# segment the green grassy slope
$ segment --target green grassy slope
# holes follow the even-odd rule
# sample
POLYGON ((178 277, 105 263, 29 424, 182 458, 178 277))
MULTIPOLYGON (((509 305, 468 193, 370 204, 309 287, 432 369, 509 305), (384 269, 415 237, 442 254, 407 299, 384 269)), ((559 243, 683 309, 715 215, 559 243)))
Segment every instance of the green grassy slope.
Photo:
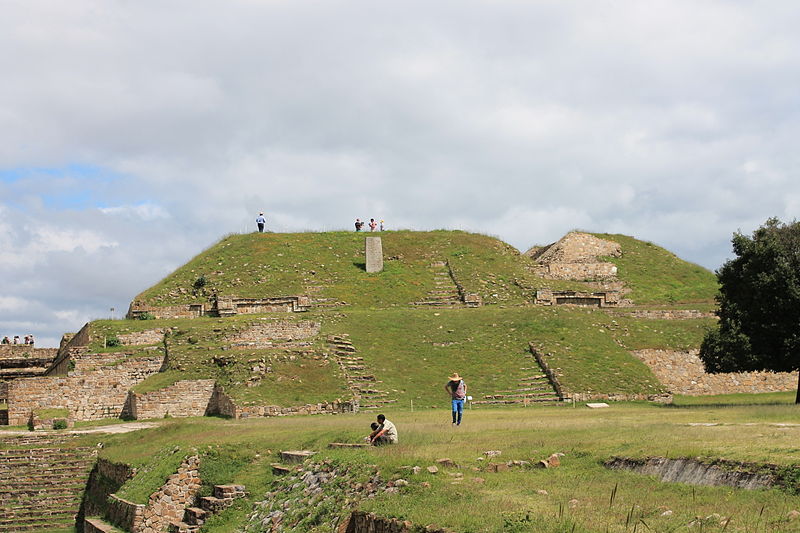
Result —
MULTIPOLYGON (((339 367, 326 355, 329 351, 325 341, 328 335, 348 334, 369 371, 382 382, 377 386, 404 407, 446 407, 446 395, 442 389, 450 372, 457 371, 465 376, 474 399, 517 387, 520 379, 539 372, 521 369, 536 367, 527 345, 531 342, 549 355, 549 363, 561 376, 562 385, 570 392, 654 394, 662 390, 649 368, 628 353, 628 349, 696 347, 709 320, 644 321, 626 317, 612 317, 602 311, 570 308, 502 307, 496 306, 473 309, 350 309, 346 312, 289 314, 172 320, 127 321, 99 321, 92 324, 96 337, 117 335, 121 332, 159 326, 171 330, 165 341, 169 356, 167 370, 145 380, 134 389, 139 393, 161 388, 183 379, 216 379, 237 401, 263 405, 291 406, 349 397, 339 367), (231 348, 230 336, 266 318, 285 320, 313 320, 321 322, 322 328, 303 353, 287 349, 278 341, 273 348, 231 348), (267 374, 252 371, 257 365, 270 366, 267 374), (255 386, 247 380, 258 374, 261 378, 255 386)), ((121 347, 106 349, 127 353, 152 353, 153 347, 121 347)))
POLYGON ((613 241, 621 244, 622 256, 618 258, 613 257, 604 259, 614 263, 618 268, 618 276, 633 291, 627 296, 640 305, 657 304, 673 304, 681 302, 700 303, 712 303, 718 289, 715 275, 701 266, 686 262, 667 250, 649 242, 638 240, 632 237, 618 234, 593 234, 597 237, 613 241))
MULTIPOLYGON (((349 334, 370 372, 383 382, 378 387, 403 406, 441 406, 446 376, 456 370, 469 379, 470 392, 476 399, 517 387, 520 379, 534 372, 521 370, 535 366, 528 349, 530 341, 549 356, 549 364, 560 374, 563 387, 570 392, 652 394, 662 391, 651 371, 627 352, 642 348, 689 348, 698 346, 709 320, 642 320, 623 315, 612 317, 599 310, 535 307, 530 305, 536 287, 587 289, 585 284, 538 279, 531 271, 530 260, 494 237, 457 231, 382 232, 386 271, 368 275, 363 268, 365 235, 347 232, 233 235, 225 238, 136 298, 158 306, 206 300, 211 293, 248 297, 304 294, 348 303, 347 307, 316 308, 309 313, 274 315, 286 320, 315 320, 322 324, 322 333, 312 340, 308 353, 293 352, 280 345, 270 348, 231 348, 229 336, 269 316, 247 315, 224 319, 133 321, 99 321, 93 324, 94 339, 92 349, 142 352, 165 348, 169 351, 168 370, 136 386, 139 393, 163 387, 180 379, 215 378, 239 402, 288 406, 347 397, 349 392, 337 365, 328 357, 325 338, 331 334, 349 334), (467 291, 480 294, 487 305, 477 309, 442 309, 411 306, 435 287, 433 262, 447 261, 467 291), (102 340, 124 333, 158 327, 168 331, 166 346, 103 348, 102 340), (270 367, 254 381, 259 365, 270 367), (202 276, 205 285, 194 283, 202 276)), ((647 307, 709 306, 717 287, 712 273, 681 260, 662 248, 622 235, 596 235, 622 244, 623 257, 611 259, 618 265, 620 276, 632 290, 631 298, 647 307)))
MULTIPOLYGON (((203 252, 136 298, 154 305, 170 305, 206 301, 211 292, 242 297, 261 297, 309 294, 315 297, 331 298, 357 306, 386 307, 424 300, 427 292, 434 288, 434 277, 430 266, 432 262, 449 260, 460 281, 468 291, 480 294, 486 303, 523 304, 532 298, 530 290, 520 288, 515 279, 526 287, 544 286, 544 282, 527 272, 528 260, 507 244, 492 237, 458 231, 437 231, 425 232, 398 231, 381 233, 386 269, 376 276, 364 273, 364 234, 341 232, 288 234, 280 233, 231 235, 203 252), (202 275, 207 282, 199 291, 194 285, 202 275)), ((559 282, 558 286, 577 287, 574 283, 559 282)))
MULTIPOLYGON (((443 413, 399 411, 390 414, 400 433, 399 445, 361 450, 326 450, 328 442, 357 442, 366 432, 373 414, 240 420, 199 419, 169 421, 157 429, 106 437, 100 456, 137 466, 141 472, 161 473, 162 480, 176 462, 165 457, 165 449, 180 457, 196 448, 205 456, 200 466, 207 483, 244 483, 252 496, 214 519, 203 529, 212 532, 241 530, 274 481, 268 465, 277 459, 277 450, 308 449, 320 451, 316 459, 355 465, 377 464, 382 480, 404 478, 410 482, 395 495, 382 494, 359 505, 361 509, 413 521, 417 525, 436 524, 454 531, 475 532, 537 531, 542 532, 631 532, 638 523, 637 531, 799 531, 800 524, 787 520, 787 511, 800 508, 800 496, 779 490, 744 490, 660 482, 654 477, 604 469, 601 462, 614 455, 641 457, 659 455, 776 463, 796 470, 798 428, 784 425, 797 419, 792 405, 671 408, 624 404, 602 410, 556 407, 536 409, 489 409, 467 412, 462 428, 452 429, 443 413), (534 461, 562 451, 561 467, 549 469, 517 469, 496 473, 484 471, 486 462, 476 460, 487 450, 502 450, 496 461, 524 460, 534 461), (442 468, 433 476, 423 469, 443 457, 449 457, 463 468, 442 468), (714 513, 733 519, 728 527, 710 518, 714 513), (424 467, 416 476, 408 469, 415 465, 424 467)), ((161 484, 158 476, 145 477, 123 490, 139 501, 161 484)), ((337 511, 350 512, 345 505, 337 511)), ((326 531, 324 523, 315 530, 326 531)))
MULTIPOLYGON (((386 269, 376 276, 364 273, 364 234, 346 232, 257 234, 229 235, 135 298, 153 305, 166 305, 205 302, 214 291, 223 296, 262 297, 308 294, 317 298, 328 298, 361 307, 391 307, 422 300, 435 284, 430 264, 435 261, 449 261, 456 275, 467 291, 480 294, 486 304, 524 304, 531 301, 535 288, 586 289, 581 283, 539 279, 530 272, 530 260, 505 243, 493 237, 459 231, 433 231, 427 232, 396 231, 381 233, 386 269), (202 278, 205 285, 196 282, 202 278)), ((681 302, 711 303, 716 292, 716 280, 711 272, 682 260, 660 247, 622 235, 595 234, 599 237, 616 241, 622 245, 623 257, 609 259, 619 266, 619 276, 634 291, 629 295, 637 304, 674 305, 681 302)))

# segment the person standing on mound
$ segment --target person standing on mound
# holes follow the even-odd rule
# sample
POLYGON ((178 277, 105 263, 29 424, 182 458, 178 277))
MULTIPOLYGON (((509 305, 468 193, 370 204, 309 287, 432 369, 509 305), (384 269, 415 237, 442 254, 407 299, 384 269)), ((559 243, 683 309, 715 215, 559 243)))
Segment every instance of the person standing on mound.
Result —
POLYGON ((265 226, 266 220, 263 215, 263 212, 260 212, 258 218, 257 216, 256 220, 258 231, 259 233, 263 233, 265 226))
POLYGON ((452 424, 455 426, 460 426, 462 418, 464 402, 466 398, 467 387, 464 381, 456 371, 449 378, 448 382, 445 386, 445 390, 451 395, 452 405, 452 424))

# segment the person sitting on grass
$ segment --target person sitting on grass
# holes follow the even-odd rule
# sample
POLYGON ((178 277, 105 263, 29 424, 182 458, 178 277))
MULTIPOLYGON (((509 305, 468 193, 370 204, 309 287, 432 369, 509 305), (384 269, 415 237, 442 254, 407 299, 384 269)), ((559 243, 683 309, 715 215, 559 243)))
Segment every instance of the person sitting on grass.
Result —
POLYGON ((380 424, 376 422, 372 422, 370 425, 371 429, 371 431, 370 435, 364 438, 365 442, 372 443, 373 438, 376 436, 380 428, 380 424))
POLYGON ((374 446, 378 446, 386 444, 394 444, 398 442, 398 436, 396 428, 394 424, 388 420, 386 418, 383 414, 379 414, 376 419, 380 425, 377 431, 371 438, 370 443, 374 446))

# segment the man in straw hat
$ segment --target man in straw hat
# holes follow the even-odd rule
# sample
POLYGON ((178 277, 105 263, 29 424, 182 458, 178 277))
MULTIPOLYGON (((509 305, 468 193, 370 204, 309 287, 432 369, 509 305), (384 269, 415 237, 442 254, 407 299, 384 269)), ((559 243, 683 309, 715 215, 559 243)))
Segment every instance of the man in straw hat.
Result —
POLYGON ((456 371, 449 378, 448 382, 445 386, 445 390, 451 395, 452 403, 452 424, 459 427, 462 419, 464 400, 465 402, 467 388, 464 381, 456 371))

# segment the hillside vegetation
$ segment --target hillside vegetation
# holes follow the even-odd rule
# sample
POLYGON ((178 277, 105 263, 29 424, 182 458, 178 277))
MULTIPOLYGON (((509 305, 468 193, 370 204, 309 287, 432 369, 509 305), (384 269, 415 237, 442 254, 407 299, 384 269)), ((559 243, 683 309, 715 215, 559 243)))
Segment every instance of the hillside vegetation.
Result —
MULTIPOLYGON (((213 292, 223 296, 259 297, 307 294, 315 298, 342 302, 359 307, 377 307, 405 306, 412 302, 422 300, 435 286, 430 264, 439 261, 448 261, 454 273, 467 292, 480 294, 485 304, 523 305, 533 300, 535 288, 586 290, 585 285, 577 282, 544 280, 531 273, 531 260, 509 245, 493 237, 459 231, 432 231, 428 232, 395 231, 381 233, 386 269, 379 274, 367 275, 364 271, 364 234, 350 232, 245 234, 228 236, 191 260, 151 288, 138 295, 135 299, 155 306, 205 302, 213 292)), ((631 296, 636 303, 670 305, 682 302, 712 302, 716 289, 716 280, 711 272, 681 260, 661 247, 621 235, 596 235, 620 242, 624 256, 610 259, 619 266, 619 278, 633 289, 631 296)))
MULTIPOLYGON (((238 403, 289 406, 348 398, 352 392, 327 340, 329 336, 349 336, 368 374, 376 376, 376 385, 396 407, 428 407, 441 405, 445 378, 455 370, 469 378, 470 393, 476 400, 520 387, 520 381, 539 372, 528 345, 533 344, 553 368, 566 392, 650 395, 664 391, 648 367, 630 355, 629 350, 645 348, 696 348, 710 319, 671 321, 640 320, 624 315, 613 317, 598 309, 533 306, 536 288, 593 290, 584 283, 541 279, 534 272, 532 260, 496 238, 458 231, 381 232, 386 270, 375 275, 364 272, 364 234, 345 232, 284 234, 272 233, 227 236, 136 298, 155 306, 207 301, 212 294, 243 297, 267 297, 307 294, 324 305, 302 314, 280 313, 223 318, 143 321, 99 321, 93 324, 94 348, 137 354, 163 348, 169 354, 166 371, 151 377, 136 387, 137 393, 159 389, 182 379, 215 379, 238 403), (302 341, 301 346, 277 342, 267 346, 237 346, 232 337, 267 320, 309 320, 321 324, 320 334, 302 341), (479 308, 436 308, 413 305, 436 288, 435 273, 445 260, 465 291, 481 295, 485 305, 479 308), (159 346, 103 348, 102 339, 158 327, 165 334, 159 346)), ((622 257, 612 259, 638 307, 679 307, 710 308, 716 288, 715 276, 706 270, 682 260, 658 246, 621 235, 595 235, 621 243, 622 257)))

